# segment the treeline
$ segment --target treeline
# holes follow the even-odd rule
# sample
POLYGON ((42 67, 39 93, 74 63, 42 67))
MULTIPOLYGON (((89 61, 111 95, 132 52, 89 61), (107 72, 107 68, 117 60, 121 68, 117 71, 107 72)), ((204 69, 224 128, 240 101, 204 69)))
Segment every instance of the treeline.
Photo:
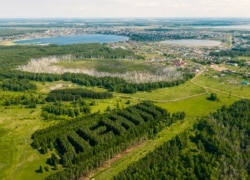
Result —
POLYGON ((129 32, 131 33, 120 33, 120 35, 128 36, 130 40, 136 41, 149 42, 153 42, 169 40, 188 39, 206 39, 213 38, 209 35, 201 35, 197 36, 197 34, 191 33, 191 32, 187 34, 177 33, 176 34, 176 29, 173 30, 173 29, 155 28, 157 29, 147 29, 145 32, 141 33, 129 32), (168 33, 172 31, 175 31, 174 33, 168 33))
POLYGON ((60 157, 56 162, 54 156, 49 158, 48 162, 53 162, 49 165, 56 166, 59 164, 63 165, 64 169, 63 170, 50 175, 47 179, 76 179, 85 175, 92 169, 97 167, 117 153, 122 151, 130 145, 143 138, 151 138, 165 127, 170 125, 179 119, 170 115, 167 111, 147 102, 143 102, 123 110, 115 111, 109 114, 99 115, 101 114, 90 115, 85 118, 79 118, 75 120, 61 123, 43 130, 38 130, 32 135, 33 141, 32 146, 37 149, 42 153, 46 153, 52 150, 57 152, 60 157))
POLYGON ((50 102, 63 101, 74 101, 83 98, 100 99, 106 99, 111 98, 113 97, 112 93, 108 92, 96 92, 89 90, 81 88, 77 88, 73 89, 69 88, 68 89, 64 89, 54 90, 50 92, 46 98, 46 101, 50 102))
POLYGON ((241 100, 228 107, 223 107, 209 117, 204 117, 199 120, 198 124, 196 124, 193 130, 182 133, 170 141, 165 143, 160 147, 137 162, 131 165, 125 170, 118 174, 114 179, 120 180, 131 179, 212 179, 249 179, 250 177, 250 124, 250 100, 241 100))
POLYGON ((80 74, 66 73, 61 75, 47 74, 43 73, 39 74, 36 74, 24 72, 10 72, 6 74, 0 72, 0 79, 2 76, 2 79, 9 78, 26 79, 34 81, 46 82, 46 81, 50 82, 62 80, 65 81, 70 81, 77 84, 82 85, 89 87, 91 86, 91 87, 95 86, 102 87, 110 91, 114 91, 122 93, 128 93, 130 94, 135 93, 138 91, 150 91, 155 90, 161 88, 177 86, 184 83, 190 79, 194 76, 194 74, 188 73, 184 74, 184 75, 183 79, 176 80, 168 82, 162 81, 158 82, 146 83, 142 83, 138 84, 134 83, 129 83, 122 79, 114 77, 95 77, 84 74, 80 74))
POLYGON ((7 98, 3 96, 2 95, 3 104, 1 104, 5 106, 16 105, 22 105, 27 108, 36 108, 38 104, 45 104, 46 101, 45 100, 41 95, 36 96, 31 94, 30 95, 24 94, 25 95, 12 96, 7 98))
POLYGON ((13 78, 11 79, 6 79, 2 81, 1 88, 4 90, 15 91, 19 91, 36 90, 37 88, 37 86, 35 84, 30 82, 29 80, 25 79, 19 79, 13 78))
POLYGON ((226 56, 231 57, 246 56, 250 56, 250 48, 234 48, 230 50, 222 50, 218 52, 210 52, 210 54, 211 56, 220 57, 226 56))
POLYGON ((43 32, 46 30, 32 29, 15 29, 9 28, 11 29, 7 29, 3 28, 5 29, 0 29, 0 36, 3 37, 11 36, 12 37, 18 35, 19 35, 30 33, 39 32, 43 32))

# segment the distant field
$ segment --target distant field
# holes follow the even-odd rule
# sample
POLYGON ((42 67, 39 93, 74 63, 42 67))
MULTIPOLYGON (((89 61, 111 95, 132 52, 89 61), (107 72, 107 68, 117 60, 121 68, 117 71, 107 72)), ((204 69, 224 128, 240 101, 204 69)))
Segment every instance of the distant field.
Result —
POLYGON ((250 61, 250 57, 243 56, 239 56, 235 58, 238 60, 243 60, 250 61))
POLYGON ((117 77, 133 83, 145 83, 149 82, 170 81, 176 80, 183 79, 184 72, 172 65, 171 66, 164 62, 152 62, 144 60, 134 60, 118 59, 114 60, 102 58, 98 59, 73 60, 69 57, 45 57, 38 59, 31 59, 29 63, 18 67, 19 70, 28 72, 37 73, 64 74, 62 73, 76 73, 85 74, 96 77, 117 77))
POLYGON ((154 63, 147 62, 143 60, 119 60, 99 59, 86 59, 82 60, 64 61, 62 61, 53 65, 61 66, 65 68, 84 69, 94 69, 99 72, 119 73, 122 73, 134 71, 149 72, 153 73, 157 71, 161 66, 154 63))
POLYGON ((237 77, 237 75, 228 75, 228 74, 222 77, 214 71, 210 71, 212 72, 207 72, 198 77, 194 82, 202 86, 208 87, 209 88, 215 91, 223 91, 228 94, 231 92, 232 95, 235 95, 244 98, 250 98, 250 86, 245 86, 245 85, 242 87, 241 83, 243 79, 242 77, 237 77))

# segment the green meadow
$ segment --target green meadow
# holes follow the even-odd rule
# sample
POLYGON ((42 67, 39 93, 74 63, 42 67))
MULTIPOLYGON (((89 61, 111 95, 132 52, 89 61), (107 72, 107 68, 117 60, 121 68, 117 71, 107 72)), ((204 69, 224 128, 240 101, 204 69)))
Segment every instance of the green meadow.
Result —
POLYGON ((65 68, 82 69, 89 69, 87 70, 93 69, 97 71, 98 72, 120 73, 130 72, 133 71, 146 72, 150 72, 152 73, 156 71, 163 64, 157 64, 143 60, 120 60, 114 59, 116 60, 108 59, 84 59, 82 60, 62 61, 59 62, 53 65, 55 65, 60 66, 65 68))

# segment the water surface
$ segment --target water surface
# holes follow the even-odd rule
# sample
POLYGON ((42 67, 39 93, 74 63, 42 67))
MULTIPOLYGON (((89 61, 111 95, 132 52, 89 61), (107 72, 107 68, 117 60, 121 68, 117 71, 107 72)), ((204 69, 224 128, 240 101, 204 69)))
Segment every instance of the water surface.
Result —
POLYGON ((16 44, 43 45, 51 44, 66 45, 71 44, 90 43, 112 43, 116 42, 125 41, 129 39, 128 37, 124 36, 111 35, 95 34, 85 34, 87 35, 83 35, 65 36, 61 36, 44 38, 40 38, 23 40, 19 40, 14 42, 16 44))

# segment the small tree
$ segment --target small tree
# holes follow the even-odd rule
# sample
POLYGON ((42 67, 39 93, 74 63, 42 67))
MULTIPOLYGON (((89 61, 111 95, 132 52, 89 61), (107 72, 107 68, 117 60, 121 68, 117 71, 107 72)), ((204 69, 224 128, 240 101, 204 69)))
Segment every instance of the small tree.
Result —
POLYGON ((219 101, 219 100, 216 93, 212 93, 209 95, 211 96, 207 98, 208 100, 213 101, 219 101))
POLYGON ((40 166, 39 171, 40 173, 44 173, 44 169, 43 166, 40 166))

